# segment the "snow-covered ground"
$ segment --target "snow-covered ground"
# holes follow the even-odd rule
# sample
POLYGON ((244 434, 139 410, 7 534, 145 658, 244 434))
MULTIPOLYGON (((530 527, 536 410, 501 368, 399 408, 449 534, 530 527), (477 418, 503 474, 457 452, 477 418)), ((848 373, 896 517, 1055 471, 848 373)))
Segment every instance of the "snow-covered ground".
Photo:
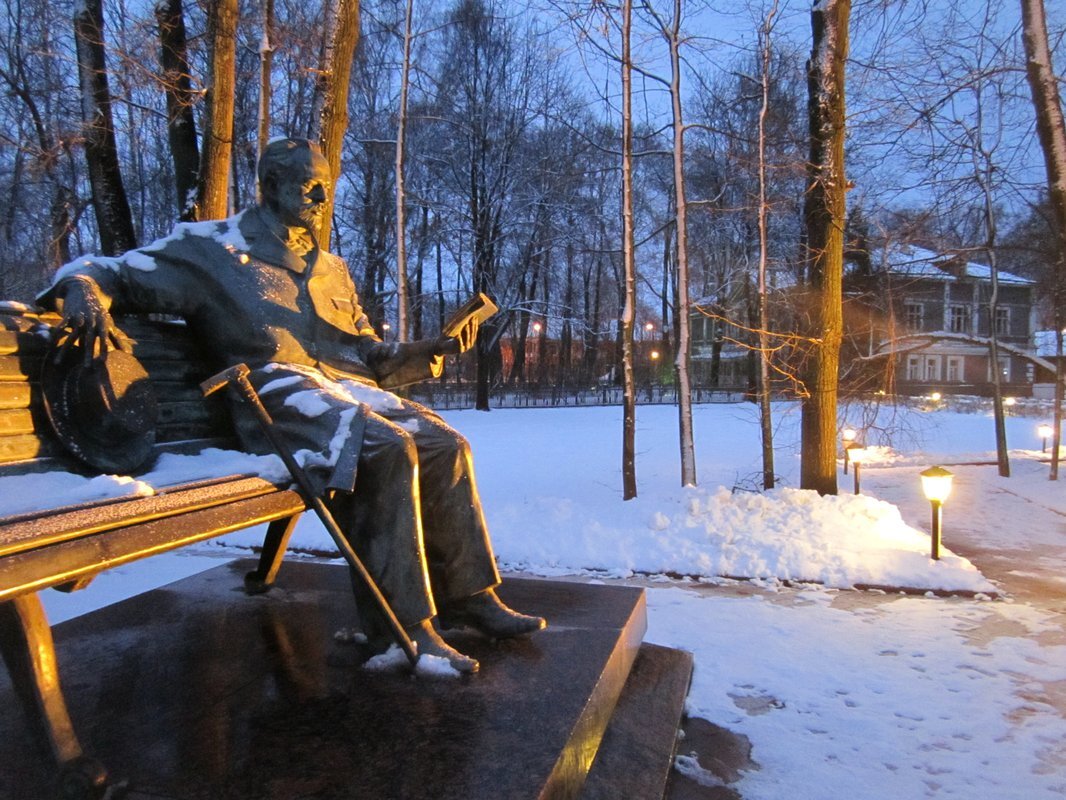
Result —
MULTIPOLYGON (((798 408, 777 405, 776 468, 784 487, 766 495, 755 493, 760 467, 755 409, 748 405, 705 405, 694 408, 699 488, 680 488, 675 408, 639 407, 637 437, 638 499, 621 501, 621 409, 599 408, 449 412, 445 417, 472 440, 483 500, 502 568, 541 575, 581 575, 588 580, 634 580, 649 586, 649 641, 691 650, 697 662, 688 711, 749 738, 756 764, 732 788, 745 798, 1061 798, 1066 792, 1066 484, 1048 482, 1033 419, 1008 418, 1014 478, 999 478, 994 466, 952 466, 957 485, 944 510, 944 558, 929 560, 928 507, 917 476, 926 466, 993 459, 990 416, 910 411, 881 415, 865 432, 868 444, 879 446, 862 472, 862 496, 851 495, 852 475, 841 476, 841 496, 821 498, 794 489, 798 481, 798 408), (905 587, 909 592, 850 590, 856 585, 905 587)), ((105 574, 83 593, 45 597, 51 617, 58 620, 216 564, 261 540, 261 531, 247 531, 199 547, 192 553, 158 557, 105 574)), ((276 469, 269 459, 236 460, 217 451, 194 461, 169 460, 140 482, 100 481, 91 488, 68 475, 65 486, 0 483, 0 514, 60 491, 83 497, 112 492, 148 492, 184 472, 276 469)), ((291 546, 316 552, 330 547, 329 539, 313 519, 302 521, 291 546)))

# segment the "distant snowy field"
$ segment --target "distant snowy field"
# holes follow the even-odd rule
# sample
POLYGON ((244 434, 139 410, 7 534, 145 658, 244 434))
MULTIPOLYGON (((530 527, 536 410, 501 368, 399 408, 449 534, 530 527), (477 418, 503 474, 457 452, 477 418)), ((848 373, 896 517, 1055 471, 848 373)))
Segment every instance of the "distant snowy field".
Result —
MULTIPOLYGON (((1023 602, 985 599, 984 593, 1005 591, 949 550, 960 529, 981 545, 1014 552, 1066 543, 1066 483, 1049 483, 1032 418, 1008 418, 1014 478, 999 479, 993 467, 955 467, 957 488, 945 507, 945 557, 937 563, 928 559, 928 504, 921 496, 918 474, 925 466, 994 458, 990 416, 908 411, 882 415, 866 440, 880 448, 862 474, 863 497, 851 496, 851 475, 841 477, 841 495, 824 499, 794 489, 798 482, 798 407, 778 404, 775 467, 784 487, 766 495, 751 492, 760 470, 756 408, 745 405, 698 405, 694 410, 699 488, 680 488, 676 408, 638 407, 637 456, 638 499, 621 501, 620 408, 466 411, 443 415, 473 443, 481 493, 501 566, 542 575, 578 574, 594 581, 643 576, 649 588, 649 641, 692 650, 697 660, 688 711, 750 738, 758 767, 733 786, 746 800, 950 798, 1048 798, 1066 795, 1066 724, 1061 697, 1066 675, 1066 644, 1060 611, 1023 602), (949 599, 842 591, 856 584, 967 591, 968 597, 949 599), (742 585, 722 576, 754 578, 742 585), (890 427, 891 439, 872 431, 890 427)), ((47 594, 49 613, 57 620, 219 563, 261 540, 261 531, 247 531, 198 547, 191 553, 158 557, 103 575, 89 590, 70 596, 47 594)), ((216 474, 277 469, 273 461, 217 453, 161 464, 148 482, 162 483, 210 467, 216 474)), ((147 483, 111 481, 115 486, 0 486, 0 498, 32 503, 34 492, 148 492, 147 483)), ((319 551, 331 546, 317 522, 305 518, 293 538, 294 548, 319 551)), ((1056 564, 1066 582, 1066 564, 1056 564)))

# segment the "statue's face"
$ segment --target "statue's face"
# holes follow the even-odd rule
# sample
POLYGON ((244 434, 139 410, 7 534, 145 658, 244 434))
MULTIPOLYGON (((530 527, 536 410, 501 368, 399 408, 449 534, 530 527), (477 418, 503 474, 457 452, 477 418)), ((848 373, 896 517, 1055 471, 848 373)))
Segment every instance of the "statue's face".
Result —
POLYGON ((281 221, 286 225, 315 231, 319 229, 325 209, 331 182, 328 164, 322 155, 308 150, 306 159, 302 159, 277 178, 275 185, 264 188, 264 199, 268 207, 275 212, 281 221))

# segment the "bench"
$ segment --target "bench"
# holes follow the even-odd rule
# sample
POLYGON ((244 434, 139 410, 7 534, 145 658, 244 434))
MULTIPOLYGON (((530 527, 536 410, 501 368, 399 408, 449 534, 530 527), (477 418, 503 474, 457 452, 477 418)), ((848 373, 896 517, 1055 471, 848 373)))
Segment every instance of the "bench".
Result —
MULTIPOLYGON (((159 488, 155 495, 67 505, 58 497, 53 508, 0 517, 0 648, 23 708, 43 733, 58 766, 63 796, 100 797, 106 791, 107 775, 102 766, 84 754, 73 727, 60 686, 51 632, 38 592, 50 588, 66 591, 81 589, 103 570, 255 525, 269 523, 258 568, 244 579, 248 592, 264 592, 273 583, 295 524, 306 504, 296 491, 247 473, 159 488)), ((92 476, 93 470, 69 457, 50 429, 37 380, 49 341, 49 329, 58 323, 58 317, 14 304, 0 304, 0 494, 5 477, 60 470, 92 476)), ((198 383, 210 375, 205 360, 182 323, 128 317, 117 321, 149 375, 160 404, 154 452, 196 453, 206 447, 238 449, 224 399, 203 397, 198 383)))

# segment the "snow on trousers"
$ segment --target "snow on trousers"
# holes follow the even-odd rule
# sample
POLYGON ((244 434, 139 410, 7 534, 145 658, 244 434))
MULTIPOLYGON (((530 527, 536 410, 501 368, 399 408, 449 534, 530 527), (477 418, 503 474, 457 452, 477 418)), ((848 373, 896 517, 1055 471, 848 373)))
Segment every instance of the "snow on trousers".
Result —
MULTIPOLYGON (((435 615, 439 608, 500 583, 474 476, 471 450, 465 438, 425 406, 390 394, 388 408, 376 407, 367 416, 353 492, 325 492, 326 504, 405 628, 435 615)), ((312 482, 323 487, 332 476, 332 466, 314 464, 324 442, 332 441, 351 403, 320 387, 320 382, 290 372, 285 389, 262 391, 263 387, 286 376, 286 372, 253 370, 250 377, 275 425, 275 431, 304 465, 312 482), (322 405, 312 417, 305 407, 286 401, 294 395, 312 392, 322 405), (300 459, 304 452, 316 455, 300 459)), ((242 445, 257 453, 273 452, 248 409, 239 403, 231 403, 242 445)), ((374 609, 358 580, 353 582, 358 608, 365 621, 374 624, 374 609)))

